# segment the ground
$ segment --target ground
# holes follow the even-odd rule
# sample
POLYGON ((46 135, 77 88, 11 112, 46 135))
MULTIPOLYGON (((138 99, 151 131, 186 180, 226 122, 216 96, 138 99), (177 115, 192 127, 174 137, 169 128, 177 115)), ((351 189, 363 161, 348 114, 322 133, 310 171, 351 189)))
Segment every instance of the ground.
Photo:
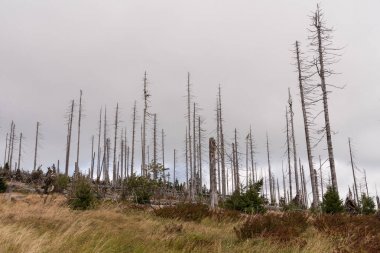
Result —
POLYGON ((304 243, 300 244, 296 243, 276 243, 268 239, 261 238, 239 241, 233 229, 243 223, 244 217, 237 221, 226 221, 222 222, 207 218, 199 222, 187 222, 162 218, 155 216, 150 207, 140 208, 126 203, 106 202, 99 205, 96 209, 87 211, 74 211, 67 206, 65 197, 61 195, 54 195, 48 197, 36 194, 28 194, 12 193, 12 197, 8 194, 0 194, 0 253, 29 252, 131 252, 333 252, 333 242, 313 229, 308 229, 302 236, 304 243))

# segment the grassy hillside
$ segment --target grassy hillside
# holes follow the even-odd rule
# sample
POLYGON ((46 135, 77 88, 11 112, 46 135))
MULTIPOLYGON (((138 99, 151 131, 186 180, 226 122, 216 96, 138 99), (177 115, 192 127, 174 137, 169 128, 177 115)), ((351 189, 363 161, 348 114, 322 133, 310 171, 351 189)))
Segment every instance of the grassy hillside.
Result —
POLYGON ((73 211, 67 207, 66 200, 62 195, 54 195, 47 198, 32 194, 28 195, 13 193, 11 197, 5 194, 0 194, 0 252, 26 252, 30 253, 37 252, 332 252, 339 246, 339 250, 356 251, 345 247, 345 239, 331 236, 320 232, 313 226, 308 227, 300 236, 291 241, 272 240, 267 237, 258 236, 253 239, 243 240, 237 238, 234 227, 241 227, 246 218, 242 216, 239 220, 229 219, 222 221, 211 217, 205 218, 198 222, 157 217, 150 207, 143 208, 123 203, 104 202, 94 210, 84 211, 73 211))
POLYGON ((15 196, 11 199, 3 194, 0 197, 0 252, 133 252, 264 252, 328 252, 332 246, 327 239, 317 235, 313 231, 309 231, 304 235, 307 239, 307 244, 301 251, 298 245, 289 246, 276 244, 264 239, 241 241, 237 239, 234 230, 234 226, 238 226, 241 222, 219 222, 207 218, 199 222, 185 222, 157 217, 149 210, 139 210, 131 206, 112 203, 104 204, 95 210, 85 211, 72 211, 67 207, 65 198, 61 196, 53 196, 45 200, 38 195, 21 195, 15 196))

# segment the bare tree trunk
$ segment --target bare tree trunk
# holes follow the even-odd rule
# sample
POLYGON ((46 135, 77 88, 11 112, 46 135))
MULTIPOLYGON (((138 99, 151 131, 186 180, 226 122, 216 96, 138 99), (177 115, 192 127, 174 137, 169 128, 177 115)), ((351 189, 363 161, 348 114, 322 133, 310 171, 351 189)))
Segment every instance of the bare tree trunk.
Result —
POLYGON ((304 87, 303 83, 304 79, 302 75, 302 68, 301 64, 302 64, 300 57, 300 53, 298 41, 296 41, 295 46, 297 62, 298 76, 299 86, 303 116, 304 122, 304 126, 306 141, 308 160, 310 173, 312 190, 313 198, 313 207, 318 207, 319 203, 319 199, 317 195, 317 189, 316 191, 317 185, 314 183, 317 182, 316 177, 314 173, 313 157, 312 155, 311 142, 309 130, 310 123, 308 119, 308 114, 306 106, 305 97, 304 87))
POLYGON ((197 184, 198 186, 197 173, 197 153, 196 146, 197 148, 196 140, 197 142, 196 133, 196 122, 195 124, 196 118, 196 105, 197 104, 193 103, 193 181, 194 193, 198 193, 198 189, 197 184))
POLYGON ((326 52, 326 47, 330 47, 330 45, 326 45, 324 44, 328 38, 326 38, 327 34, 330 30, 325 28, 323 23, 322 23, 320 10, 318 5, 318 8, 313 18, 313 25, 315 29, 316 41, 315 45, 317 48, 318 57, 317 62, 318 73, 321 82, 320 86, 322 90, 323 108, 325 121, 325 129, 327 141, 327 147, 328 151, 331 174, 332 186, 335 191, 338 192, 338 187, 336 174, 334 157, 332 141, 330 122, 329 116, 328 99, 327 94, 328 94, 326 82, 325 60, 326 52))
POLYGON ((269 143, 269 139, 267 134, 267 150, 268 166, 269 182, 270 198, 272 206, 275 203, 273 189, 272 182, 272 178, 271 165, 270 160, 269 143))
POLYGON ((188 138, 187 127, 186 127, 185 144, 185 149, 186 171, 186 190, 189 191, 189 167, 188 160, 189 162, 188 155, 188 138))
POLYGON ((236 160, 235 153, 236 155, 235 150, 235 143, 232 143, 232 158, 231 175, 231 185, 232 193, 236 191, 236 160))
POLYGON ((165 135, 164 130, 163 128, 161 132, 162 142, 162 166, 163 170, 162 175, 163 173, 163 179, 164 183, 166 182, 165 167, 165 145, 164 147, 165 141, 164 143, 165 135))
POLYGON ((109 159, 108 161, 109 153, 109 148, 107 134, 107 110, 105 106, 104 121, 104 128, 103 126, 104 134, 104 155, 104 166, 103 171, 104 179, 108 184, 109 182, 109 159))
POLYGON ((357 204, 359 203, 358 200, 358 198, 359 200, 358 195, 359 197, 358 192, 356 180, 355 171, 354 166, 352 153, 351 144, 350 138, 348 138, 349 145, 350 157, 351 164, 353 176, 354 182, 354 187, 355 193, 357 198, 355 200, 357 204))
POLYGON ((368 198, 369 196, 368 186, 367 182, 366 171, 364 168, 364 176, 366 189, 367 195, 368 198))
POLYGON ((76 172, 79 172, 79 160, 80 142, 80 130, 81 126, 82 110, 82 90, 80 90, 79 110, 78 123, 78 132, 77 149, 77 150, 76 168, 76 172))
POLYGON ((120 181, 122 187, 123 183, 123 180, 125 175, 124 174, 124 155, 125 157, 124 151, 125 153, 124 148, 124 142, 123 129, 121 129, 120 147, 120 174, 121 179, 120 181))
POLYGON ((148 111, 147 113, 148 107, 148 97, 150 96, 147 90, 147 75, 145 71, 144 76, 144 105, 143 118, 142 144, 142 158, 141 175, 147 176, 146 162, 145 158, 146 152, 146 123, 147 117, 148 111))
POLYGON ((292 178, 291 167, 291 163, 290 152, 291 154, 290 147, 290 141, 289 124, 288 114, 288 110, 286 107, 286 123, 287 141, 287 149, 288 165, 289 183, 289 189, 290 199, 293 200, 292 185, 292 178))
POLYGON ((321 194, 322 200, 324 195, 323 186, 323 182, 322 167, 321 158, 319 155, 319 160, 320 168, 319 166, 320 174, 320 180, 321 190, 321 194))
POLYGON ((307 199, 308 201, 307 194, 308 196, 307 191, 305 178, 305 174, 303 166, 301 166, 301 162, 300 164, 302 171, 303 186, 304 196, 304 202, 306 207, 308 206, 308 202, 307 199))
POLYGON ((187 98, 188 106, 187 104, 188 118, 188 142, 189 146, 188 151, 189 159, 190 179, 191 180, 190 187, 190 197, 191 201, 193 201, 195 196, 194 189, 194 185, 193 176, 194 178, 192 159, 192 146, 191 127, 191 103, 190 84, 190 73, 188 73, 187 86, 187 98))
POLYGON ((66 151, 65 176, 68 176, 69 165, 70 159, 70 153, 71 141, 72 131, 72 127, 74 112, 74 100, 72 100, 71 105, 71 107, 68 122, 68 129, 67 138, 66 151))
POLYGON ((117 162, 116 158, 117 150, 117 142, 118 124, 119 120, 118 119, 118 111, 119 107, 118 106, 118 102, 117 104, 115 116, 115 120, 114 124, 115 128, 114 133, 114 142, 113 159, 113 185, 116 186, 117 174, 116 176, 117 162))
POLYGON ((248 150, 249 134, 248 134, 246 138, 246 186, 248 191, 249 179, 249 162, 248 164, 249 159, 248 150))
POLYGON ((37 155, 38 143, 39 131, 39 127, 40 123, 38 122, 37 121, 36 128, 36 137, 35 146, 34 159, 34 163, 33 170, 36 170, 37 162, 37 155))
POLYGON ((226 195, 226 188, 228 188, 228 177, 226 181, 226 174, 227 172, 225 166, 225 149, 224 142, 223 123, 222 113, 221 100, 221 89, 219 85, 218 99, 219 103, 219 117, 220 137, 220 143, 221 147, 220 151, 221 161, 221 170, 222 176, 221 174, 222 186, 222 195, 224 199, 226 195))
POLYGON ((250 152, 250 156, 252 171, 252 181, 253 183, 257 180, 257 176, 255 179, 254 160, 254 155, 253 144, 253 140, 251 126, 250 127, 249 138, 250 152))
POLYGON ((10 156, 9 165, 10 171, 12 171, 12 167, 13 167, 12 163, 13 159, 14 146, 15 134, 15 124, 12 120, 11 140, 10 145, 10 156))
POLYGON ((290 89, 288 89, 289 97, 288 103, 289 103, 290 124, 291 128, 292 140, 293 148, 294 166, 295 178, 296 188, 297 194, 299 194, 300 188, 299 184, 299 180, 297 164, 297 158, 296 145, 294 127, 294 121, 293 119, 294 115, 293 111, 292 100, 290 92, 290 89))
POLYGON ((97 160, 97 173, 96 178, 98 182, 100 180, 100 176, 101 158, 101 138, 102 120, 102 108, 100 109, 99 120, 98 133, 98 137, 97 160))
POLYGON ((282 165, 283 182, 283 189, 285 204, 287 204, 286 187, 286 181, 284 172, 283 167, 282 165))
POLYGON ((215 160, 216 146, 214 138, 210 138, 209 141, 209 150, 210 170, 210 185, 211 209, 215 209, 217 207, 218 203, 217 189, 216 180, 216 167, 215 160))
POLYGON ((19 143, 19 148, 18 152, 19 150, 18 159, 18 168, 16 169, 20 170, 21 159, 22 147, 22 140, 23 136, 21 132, 20 134, 19 143))
POLYGON ((9 135, 7 132, 6 137, 5 149, 4 156, 4 160, 3 167, 5 167, 5 165, 7 162, 7 156, 8 142, 8 135, 9 135))
POLYGON ((157 116, 158 115, 154 114, 153 133, 153 177, 156 181, 158 174, 157 176, 158 171, 157 164, 157 128, 157 116))
POLYGON ((173 186, 175 189, 176 184, 175 186, 176 180, 176 151, 174 148, 173 161, 173 186))
POLYGON ((134 171, 134 162, 135 146, 135 134, 136 118, 136 102, 135 100, 133 111, 133 117, 132 134, 132 141, 131 160, 131 175, 133 175, 134 171))
POLYGON ((216 147, 216 157, 218 176, 217 174, 218 180, 218 191, 221 192, 221 170, 220 153, 220 130, 219 113, 219 102, 217 98, 217 104, 216 108, 217 116, 217 130, 216 147))
POLYGON ((93 179, 94 163, 93 155, 94 153, 94 134, 92 137, 91 153, 91 159, 90 174, 90 178, 93 179))
POLYGON ((201 194, 202 192, 203 186, 202 163, 202 136, 201 119, 199 115, 198 117, 198 139, 199 151, 198 149, 199 155, 199 176, 200 184, 201 194))
POLYGON ((235 162, 235 176, 236 184, 235 186, 236 190, 240 191, 240 183, 239 166, 238 149, 237 135, 237 131, 235 127, 235 130, 235 162))

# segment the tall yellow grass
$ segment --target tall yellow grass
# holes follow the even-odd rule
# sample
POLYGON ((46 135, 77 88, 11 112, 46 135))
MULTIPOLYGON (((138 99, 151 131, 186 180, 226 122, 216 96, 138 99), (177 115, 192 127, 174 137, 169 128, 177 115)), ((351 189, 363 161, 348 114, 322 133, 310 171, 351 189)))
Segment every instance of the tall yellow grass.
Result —
POLYGON ((163 219, 155 216, 149 211, 137 210, 122 204, 103 204, 95 210, 83 211, 73 211, 67 207, 65 197, 58 195, 44 199, 38 195, 16 195, 12 197, 0 193, 0 253, 8 253, 23 252, 27 253, 54 252, 172 252, 332 252, 333 247, 332 242, 313 230, 307 230, 304 236, 306 244, 301 247, 296 243, 291 246, 277 243, 264 239, 258 239, 243 241, 239 241, 232 228, 240 224, 230 222, 220 223, 206 218, 201 223, 185 222, 163 219), (182 225, 181 231, 169 228, 181 227, 177 225, 182 225))

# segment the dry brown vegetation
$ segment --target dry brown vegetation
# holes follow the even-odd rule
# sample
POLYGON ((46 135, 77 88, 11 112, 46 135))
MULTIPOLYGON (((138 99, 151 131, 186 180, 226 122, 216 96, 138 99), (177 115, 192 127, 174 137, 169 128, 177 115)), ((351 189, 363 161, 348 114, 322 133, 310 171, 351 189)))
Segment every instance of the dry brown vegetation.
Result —
MULTIPOLYGON (((172 210, 173 217, 164 218, 156 215, 151 207, 131 205, 127 203, 103 202, 95 210, 81 211, 74 211, 68 208, 65 197, 58 195, 43 197, 33 194, 25 195, 13 192, 12 196, 5 194, 0 194, 0 252, 141 252, 327 252, 340 251, 355 252, 359 249, 363 251, 376 252, 378 245, 370 248, 366 242, 374 243, 379 234, 378 228, 371 226, 376 217, 366 220, 365 216, 354 221, 349 218, 341 219, 343 223, 348 222, 353 222, 351 231, 359 237, 353 238, 353 234, 348 234, 343 225, 336 229, 331 229, 332 224, 338 223, 325 216, 322 220, 314 217, 308 217, 306 221, 302 215, 294 216, 283 216, 276 214, 259 215, 247 220, 244 216, 236 219, 236 213, 209 213, 196 221, 186 221, 179 216, 178 212, 172 210), (249 227, 248 225, 256 226, 259 222, 262 226, 262 232, 254 233, 246 238, 238 238, 235 230, 249 227), (282 225, 297 227, 296 231, 291 228, 292 235, 286 240, 282 240, 284 233, 290 233, 282 225), (366 228, 364 236, 360 228, 362 220, 366 228), (267 227, 268 222, 274 226, 267 227), (355 243, 360 243, 357 249, 355 243), (360 236, 362 242, 357 241, 360 236), (302 220, 301 226, 297 223, 302 220), (349 243, 352 238, 356 240, 349 243), (258 223, 253 222, 256 218, 258 223)), ((181 207, 182 212, 186 207, 181 207)))

